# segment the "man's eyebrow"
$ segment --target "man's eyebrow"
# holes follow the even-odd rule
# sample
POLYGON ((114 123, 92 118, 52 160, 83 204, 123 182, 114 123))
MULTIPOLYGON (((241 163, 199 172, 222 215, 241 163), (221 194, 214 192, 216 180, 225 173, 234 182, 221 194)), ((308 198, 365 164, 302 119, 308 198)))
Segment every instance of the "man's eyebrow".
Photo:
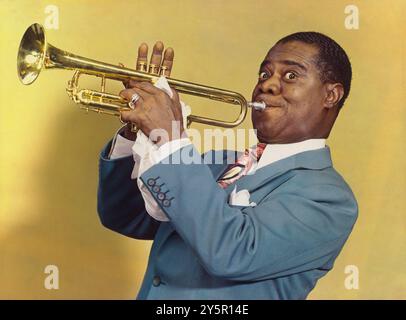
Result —
POLYGON ((264 60, 261 64, 260 67, 260 71, 262 69, 267 65, 271 63, 272 62, 268 60, 264 60))
POLYGON ((286 65, 292 65, 297 66, 302 69, 302 70, 307 71, 307 68, 302 64, 296 61, 290 60, 283 60, 279 62, 286 65))
MULTIPOLYGON (((302 69, 302 70, 307 71, 307 68, 302 64, 296 61, 290 60, 281 60, 283 61, 278 61, 279 63, 287 65, 292 65, 297 66, 302 69)), ((271 61, 269 60, 265 60, 261 63, 260 68, 260 69, 264 68, 267 65, 271 63, 271 61)))

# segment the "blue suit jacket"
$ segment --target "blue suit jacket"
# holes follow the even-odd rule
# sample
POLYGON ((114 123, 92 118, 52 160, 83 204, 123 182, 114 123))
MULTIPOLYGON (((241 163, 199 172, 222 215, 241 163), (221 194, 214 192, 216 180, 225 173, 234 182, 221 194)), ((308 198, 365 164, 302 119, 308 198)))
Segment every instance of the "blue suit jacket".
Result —
MULTIPOLYGON (((192 145, 186 146, 144 173, 141 178, 168 217, 171 222, 159 222, 151 218, 145 210, 144 203, 135 181, 129 178, 134 164, 132 157, 110 160, 106 158, 110 147, 110 142, 101 153, 98 198, 98 210, 101 221, 104 226, 121 234, 137 239, 154 239, 147 270, 137 299, 305 299, 318 280, 329 271, 352 229, 357 217, 358 207, 352 192, 341 176, 333 168, 328 147, 313 151, 304 152, 276 162, 260 169, 253 175, 245 176, 224 190, 217 185, 216 181, 228 164, 187 164, 181 159, 180 154, 187 154, 195 159, 203 159, 192 145), (228 196, 236 184, 237 190, 248 189, 255 207, 232 206, 228 204, 228 196)), ((237 156, 234 151, 212 151, 203 156, 205 163, 217 156, 224 159, 237 156)))

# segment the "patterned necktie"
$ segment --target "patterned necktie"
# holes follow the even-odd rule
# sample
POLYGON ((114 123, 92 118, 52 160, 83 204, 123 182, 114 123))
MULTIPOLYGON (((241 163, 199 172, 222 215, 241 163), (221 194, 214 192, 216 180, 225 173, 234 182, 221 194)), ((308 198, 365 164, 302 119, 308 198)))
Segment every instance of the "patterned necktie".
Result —
POLYGON ((254 161, 259 161, 260 157, 261 157, 266 146, 266 143, 258 143, 256 148, 246 149, 245 151, 236 162, 237 163, 229 165, 225 171, 220 177, 217 181, 220 186, 224 189, 229 185, 233 183, 237 180, 243 176, 247 174, 252 167, 254 161))

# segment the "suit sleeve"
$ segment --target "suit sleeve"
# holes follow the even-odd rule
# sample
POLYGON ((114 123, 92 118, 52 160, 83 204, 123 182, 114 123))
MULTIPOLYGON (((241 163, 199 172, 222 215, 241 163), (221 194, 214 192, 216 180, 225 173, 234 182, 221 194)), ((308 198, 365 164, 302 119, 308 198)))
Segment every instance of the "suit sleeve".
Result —
POLYGON ((124 157, 112 160, 108 159, 108 155, 111 145, 110 141, 100 154, 99 170, 98 201, 97 205, 99 217, 103 225, 107 228, 129 237, 137 239, 150 240, 154 239, 155 235, 160 223, 149 216, 145 209, 144 201, 138 188, 136 180, 131 179, 131 173, 134 166, 134 161, 132 156, 124 157))
MULTIPOLYGON (((141 177, 165 212, 179 235, 193 248, 206 270, 214 276, 236 281, 254 281, 285 276, 316 268, 323 268, 336 257, 349 234, 354 223, 357 211, 356 203, 351 193, 341 184, 318 184, 316 180, 303 188, 284 190, 270 193, 264 200, 255 207, 237 207, 228 205, 226 192, 218 186, 206 164, 185 162, 184 155, 197 153, 193 146, 188 146, 164 161, 148 170, 141 177), (163 185, 167 188, 157 193, 152 189, 155 184, 163 185)), ((194 160, 199 156, 192 156, 194 160)))

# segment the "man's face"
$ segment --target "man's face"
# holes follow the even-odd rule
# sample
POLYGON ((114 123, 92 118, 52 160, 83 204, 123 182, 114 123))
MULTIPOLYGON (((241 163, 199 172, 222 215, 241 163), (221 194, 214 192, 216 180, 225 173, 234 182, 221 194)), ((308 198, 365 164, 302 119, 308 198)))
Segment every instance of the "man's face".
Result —
POLYGON ((267 108, 263 111, 252 110, 252 119, 254 128, 257 129, 257 134, 259 141, 269 143, 286 143, 297 142, 312 138, 320 138, 324 135, 323 120, 327 111, 325 107, 326 89, 320 78, 315 62, 318 52, 317 47, 298 41, 294 41, 277 45, 270 50, 261 65, 259 73, 259 80, 253 91, 252 100, 266 102, 267 108))

